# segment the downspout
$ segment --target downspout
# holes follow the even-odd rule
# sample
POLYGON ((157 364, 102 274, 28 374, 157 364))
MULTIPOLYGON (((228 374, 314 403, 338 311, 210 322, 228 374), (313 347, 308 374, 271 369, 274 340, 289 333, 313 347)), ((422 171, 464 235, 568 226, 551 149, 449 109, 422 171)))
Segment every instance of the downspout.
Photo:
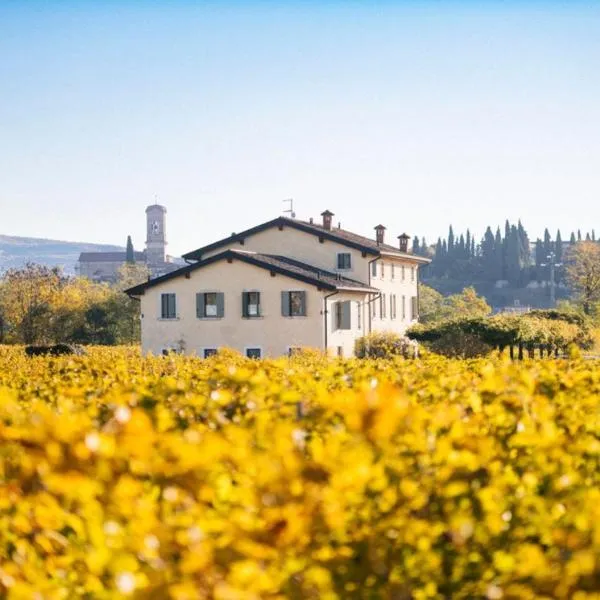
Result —
POLYGON ((324 349, 326 356, 328 349, 328 317, 327 319, 328 311, 328 304, 327 300, 331 297, 339 294, 338 289, 330 294, 324 296, 324 349))
MULTIPOLYGON (((380 293, 372 299, 367 302, 369 321, 369 333, 373 332, 372 331, 372 317, 370 308, 370 304, 378 299, 381 295, 380 293)), ((372 273, 371 264, 379 260, 380 260, 381 256, 377 256, 377 257, 369 261, 368 262, 368 279, 369 287, 373 287, 371 283, 372 273)))

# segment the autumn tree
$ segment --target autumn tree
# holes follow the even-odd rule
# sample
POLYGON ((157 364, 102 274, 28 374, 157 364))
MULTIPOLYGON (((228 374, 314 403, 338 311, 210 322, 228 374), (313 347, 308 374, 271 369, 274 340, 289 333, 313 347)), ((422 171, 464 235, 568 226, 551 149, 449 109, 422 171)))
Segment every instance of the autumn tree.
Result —
POLYGON ((568 281, 571 287, 577 293, 583 309, 586 315, 591 315, 594 303, 600 301, 600 244, 590 241, 583 241, 571 246, 568 252, 566 269, 568 281))
POLYGON ((64 281, 60 269, 29 263, 24 267, 20 269, 9 269, 4 275, 0 283, 0 309, 7 332, 6 336, 28 344, 49 341, 52 337, 51 329, 52 311, 52 305, 56 300, 64 281))

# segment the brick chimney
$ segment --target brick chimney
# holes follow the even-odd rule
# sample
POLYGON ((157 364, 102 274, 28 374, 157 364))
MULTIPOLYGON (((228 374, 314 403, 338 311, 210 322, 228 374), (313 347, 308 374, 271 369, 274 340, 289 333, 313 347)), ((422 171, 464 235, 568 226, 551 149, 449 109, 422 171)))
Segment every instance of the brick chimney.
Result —
POLYGON ((380 224, 374 228, 376 233, 376 241, 378 245, 380 245, 384 243, 384 235, 386 228, 386 227, 380 224))
POLYGON ((410 239, 410 237, 405 233, 402 234, 398 236, 399 242, 399 248, 401 252, 403 252, 407 253, 408 251, 408 243, 410 239))
POLYGON ((321 215, 323 218, 323 228, 327 230, 331 230, 332 218, 335 214, 329 211, 330 210, 325 210, 321 215))

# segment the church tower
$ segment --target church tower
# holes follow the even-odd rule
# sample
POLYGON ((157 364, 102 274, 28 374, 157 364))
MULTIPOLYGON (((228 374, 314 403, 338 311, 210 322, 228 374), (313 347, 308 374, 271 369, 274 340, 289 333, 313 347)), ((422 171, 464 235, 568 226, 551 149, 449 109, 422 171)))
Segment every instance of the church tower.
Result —
POLYGON ((166 245, 167 245, 165 228, 166 222, 166 207, 157 204, 146 207, 147 225, 146 256, 147 263, 150 268, 162 265, 166 262, 166 245))

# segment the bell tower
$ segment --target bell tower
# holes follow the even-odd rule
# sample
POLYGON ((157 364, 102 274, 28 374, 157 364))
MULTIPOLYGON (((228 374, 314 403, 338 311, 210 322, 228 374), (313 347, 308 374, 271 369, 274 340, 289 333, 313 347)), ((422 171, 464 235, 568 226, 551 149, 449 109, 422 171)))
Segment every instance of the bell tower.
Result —
POLYGON ((146 207, 147 227, 146 252, 146 258, 148 266, 152 267, 164 264, 166 261, 166 245, 167 245, 165 228, 166 222, 166 207, 157 204, 146 207))

